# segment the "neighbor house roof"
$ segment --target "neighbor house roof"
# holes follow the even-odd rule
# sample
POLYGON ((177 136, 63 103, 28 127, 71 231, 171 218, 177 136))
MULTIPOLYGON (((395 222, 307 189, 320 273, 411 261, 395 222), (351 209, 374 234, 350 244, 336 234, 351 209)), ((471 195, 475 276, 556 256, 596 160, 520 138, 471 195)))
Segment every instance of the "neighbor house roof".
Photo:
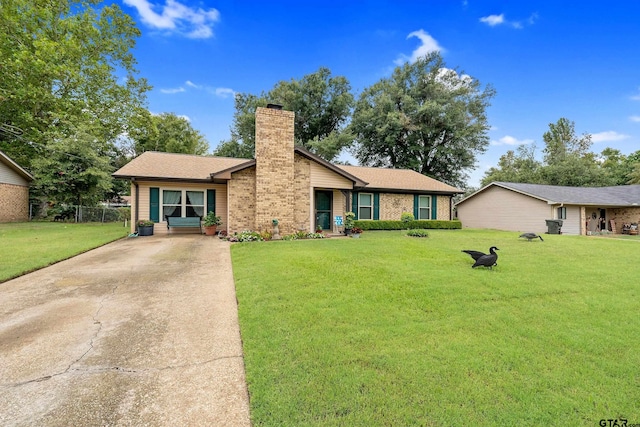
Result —
POLYGON ((148 151, 143 153, 114 173, 113 176, 119 178, 131 178, 155 180, 209 181, 211 181, 211 174, 248 162, 250 159, 245 159, 222 157, 200 156, 182 154, 148 151))
POLYGON ((425 192, 449 194, 463 193, 463 191, 435 179, 426 176, 412 170, 404 169, 379 168, 355 166, 336 165, 341 169, 367 182, 366 189, 377 190, 392 190, 412 192, 425 192))
POLYGON ((32 181, 34 180, 33 176, 15 162, 4 153, 5 152, 0 151, 0 163, 4 164, 26 180, 28 181, 32 181))
POLYGON ((640 205, 640 185, 631 185, 600 187, 580 187, 560 186, 520 183, 498 182, 493 182, 457 203, 460 204, 494 186, 500 187, 545 201, 550 204, 588 205, 599 206, 635 206, 640 205))

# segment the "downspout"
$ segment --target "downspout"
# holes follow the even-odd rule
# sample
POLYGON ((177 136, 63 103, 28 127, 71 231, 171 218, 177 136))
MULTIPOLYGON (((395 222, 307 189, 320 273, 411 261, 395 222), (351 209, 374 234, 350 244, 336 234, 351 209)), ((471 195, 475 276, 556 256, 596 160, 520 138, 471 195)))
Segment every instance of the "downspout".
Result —
POLYGON ((453 208, 454 210, 453 203, 453 196, 454 195, 450 196, 449 203, 450 208, 449 210, 450 216, 449 220, 452 221, 453 219, 453 208))
POLYGON ((138 184, 135 180, 135 178, 132 178, 132 183, 135 187, 135 215, 134 224, 136 224, 135 228, 133 229, 136 230, 137 228, 137 224, 139 216, 139 188, 138 184))

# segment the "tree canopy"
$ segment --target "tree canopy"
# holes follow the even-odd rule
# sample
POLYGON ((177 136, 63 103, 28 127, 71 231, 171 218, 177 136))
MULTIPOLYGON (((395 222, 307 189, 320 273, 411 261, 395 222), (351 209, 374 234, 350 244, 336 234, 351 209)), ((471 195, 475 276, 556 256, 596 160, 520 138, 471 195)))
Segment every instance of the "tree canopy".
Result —
POLYGON ((131 136, 134 141, 136 154, 140 154, 145 151, 156 151, 199 155, 203 155, 208 152, 209 146, 204 136, 198 131, 194 129, 186 118, 180 117, 173 113, 164 113, 157 115, 148 115, 144 116, 149 122, 143 125, 142 122, 138 122, 137 131, 131 136))
POLYGON ((67 191, 91 194, 96 190, 103 191, 110 187, 110 160, 103 161, 102 157, 114 153, 114 142, 130 125, 129 120, 136 109, 143 108, 146 102, 145 94, 150 88, 144 78, 137 78, 136 61, 131 52, 140 33, 133 20, 115 4, 100 7, 100 0, 3 0, 0 9, 0 56, 2 60, 2 71, 0 75, 0 125, 5 131, 0 133, 0 149, 32 173, 36 179, 34 187, 39 195, 44 196, 63 185, 69 184, 67 191), (76 172, 102 177, 97 180, 83 178, 83 185, 60 179, 52 186, 50 170, 63 172, 65 177, 69 176, 69 158, 84 170, 76 172), (57 155, 68 149, 67 155, 57 155))
POLYGON ((510 150, 500 158, 498 165, 488 170, 481 181, 481 187, 495 181, 521 182, 551 185, 574 186, 609 186, 630 184, 633 179, 633 169, 640 159, 640 151, 627 156, 612 148, 606 148, 598 155, 590 151, 592 143, 589 133, 578 137, 575 132, 575 123, 565 118, 561 118, 555 123, 549 124, 549 130, 542 135, 545 145, 542 162, 535 159, 535 146, 520 146, 516 152, 510 150))
POLYGON ((260 106, 264 107, 269 103, 281 104, 285 109, 295 112, 295 126, 294 135, 296 144, 304 147, 327 160, 332 160, 339 155, 343 148, 351 143, 352 139, 345 131, 345 125, 349 117, 354 100, 348 80, 341 76, 332 76, 329 69, 322 67, 317 71, 307 75, 299 80, 281 81, 270 91, 259 95, 247 94, 237 94, 235 101, 235 111, 233 124, 231 130, 231 139, 220 144, 213 154, 217 155, 249 158, 254 155, 255 145, 255 109, 260 106))
POLYGON ((435 52, 412 63, 397 67, 390 78, 384 78, 363 92, 356 105, 350 127, 357 145, 351 150, 362 165, 413 169, 420 173, 453 185, 462 186, 475 163, 477 155, 485 152, 489 143, 486 110, 495 92, 491 87, 481 88, 478 80, 446 67, 439 53, 435 52))

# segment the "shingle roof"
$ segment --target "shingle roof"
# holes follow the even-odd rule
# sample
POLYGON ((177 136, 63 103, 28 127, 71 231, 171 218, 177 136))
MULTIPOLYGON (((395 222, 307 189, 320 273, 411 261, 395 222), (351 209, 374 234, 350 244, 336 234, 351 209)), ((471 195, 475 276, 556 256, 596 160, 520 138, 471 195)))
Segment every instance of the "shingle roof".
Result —
POLYGON ((212 157, 170 153, 148 151, 143 153, 114 173, 113 176, 121 178, 140 178, 163 179, 194 180, 198 180, 211 181, 211 174, 239 165, 248 161, 250 159, 245 159, 221 157, 212 157))
POLYGON ((519 183, 499 182, 494 182, 463 200, 458 203, 460 203, 469 198, 474 196, 489 187, 495 185, 537 198, 546 201, 551 204, 560 204, 610 206, 633 206, 640 205, 640 185, 630 185, 603 187, 573 187, 519 183))
POLYGON ((353 166, 336 165, 341 169, 355 176, 368 183, 366 188, 377 189, 396 190, 425 191, 446 193, 450 194, 457 193, 464 193, 461 190, 412 170, 404 169, 394 169, 353 166))
POLYGON ((15 172, 26 180, 29 181, 33 181, 33 176, 15 162, 4 153, 5 152, 0 151, 0 161, 6 165, 15 172))
MULTIPOLYGON (((148 151, 143 153, 113 174, 117 178, 143 178, 158 180, 192 180, 211 181, 214 174, 250 164, 251 159, 246 159, 219 157, 211 157, 148 151)), ((361 181, 354 181, 355 186, 367 183, 365 188, 372 189, 422 192, 433 192, 449 194, 462 193, 461 190, 411 170, 401 169, 392 169, 337 165, 329 164, 325 161, 301 149, 295 149, 338 173, 343 172, 345 177, 351 179, 355 178, 361 181)))

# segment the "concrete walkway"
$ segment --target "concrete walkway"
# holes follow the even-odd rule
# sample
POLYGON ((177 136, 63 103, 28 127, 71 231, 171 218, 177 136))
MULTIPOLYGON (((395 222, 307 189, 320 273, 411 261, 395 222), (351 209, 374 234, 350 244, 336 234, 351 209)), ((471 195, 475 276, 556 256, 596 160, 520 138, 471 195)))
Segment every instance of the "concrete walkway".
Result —
POLYGON ((22 277, 0 284, 0 426, 250 426, 249 405, 230 256, 229 244, 217 238, 197 235, 165 235, 124 239, 22 277))

